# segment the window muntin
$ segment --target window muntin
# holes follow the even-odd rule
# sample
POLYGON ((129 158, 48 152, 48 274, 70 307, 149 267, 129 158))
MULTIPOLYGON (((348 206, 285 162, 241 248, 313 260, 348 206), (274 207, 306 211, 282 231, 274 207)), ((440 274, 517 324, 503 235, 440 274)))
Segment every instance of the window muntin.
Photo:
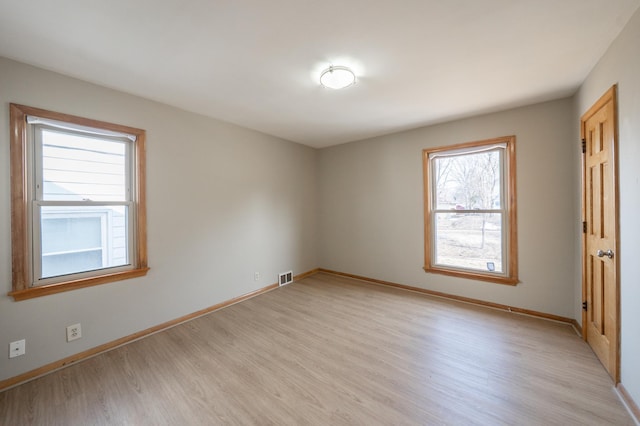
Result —
POLYGON ((13 289, 10 295, 19 300, 145 275, 148 270, 146 256, 145 159, 145 131, 138 129, 19 105, 11 104, 12 251, 13 289))
POLYGON ((425 190, 425 271, 511 284, 517 283, 517 257, 515 237, 515 136, 447 147, 424 150, 425 190))

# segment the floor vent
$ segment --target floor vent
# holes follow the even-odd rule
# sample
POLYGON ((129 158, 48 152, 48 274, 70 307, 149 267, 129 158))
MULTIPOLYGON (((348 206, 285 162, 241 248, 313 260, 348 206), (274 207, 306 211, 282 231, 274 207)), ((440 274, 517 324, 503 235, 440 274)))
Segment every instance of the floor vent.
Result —
POLYGON ((290 271, 283 273, 279 274, 279 286, 282 286, 290 283, 293 282, 293 276, 292 271, 290 271))

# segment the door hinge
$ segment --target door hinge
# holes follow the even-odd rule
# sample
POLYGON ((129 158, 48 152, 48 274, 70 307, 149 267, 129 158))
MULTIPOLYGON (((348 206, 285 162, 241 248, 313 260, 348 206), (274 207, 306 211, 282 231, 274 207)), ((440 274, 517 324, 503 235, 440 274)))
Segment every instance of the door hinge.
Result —
POLYGON ((582 305, 582 309, 585 311, 589 310, 588 309, 588 303, 587 301, 583 301, 582 305))
POLYGON ((587 233, 587 222, 585 221, 584 220, 582 224, 583 232, 583 233, 587 233))
POLYGON ((585 154, 586 152, 586 139, 583 138, 581 141, 581 145, 582 153, 585 154))

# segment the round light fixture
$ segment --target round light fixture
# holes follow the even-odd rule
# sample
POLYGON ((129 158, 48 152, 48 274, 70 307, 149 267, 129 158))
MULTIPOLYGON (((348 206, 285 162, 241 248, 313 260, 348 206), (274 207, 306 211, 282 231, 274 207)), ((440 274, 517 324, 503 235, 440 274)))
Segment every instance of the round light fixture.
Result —
POLYGON ((320 84, 324 87, 332 89, 343 89, 356 83, 356 77, 354 73, 350 68, 343 66, 333 66, 333 65, 321 72, 320 79, 320 84))

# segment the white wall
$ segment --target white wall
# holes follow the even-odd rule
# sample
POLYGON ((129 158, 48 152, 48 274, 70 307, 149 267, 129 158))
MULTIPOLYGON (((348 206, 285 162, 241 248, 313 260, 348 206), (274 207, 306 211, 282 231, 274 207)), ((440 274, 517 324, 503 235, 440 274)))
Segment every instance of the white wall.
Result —
POLYGON ((576 222, 579 218, 574 193, 578 191, 574 179, 574 116, 571 98, 414 130, 320 150, 319 172, 320 178, 319 209, 320 238, 319 255, 320 267, 423 288, 573 318, 574 253, 576 249, 576 222), (516 134, 519 267, 520 283, 516 287, 424 273, 422 149, 516 134))
POLYGON ((0 380, 15 376, 48 363, 277 282, 277 273, 292 270, 299 274, 316 267, 316 174, 317 152, 313 149, 201 116, 0 58, 0 271, 0 380), (147 277, 114 283, 18 302, 5 295, 11 290, 10 236, 9 108, 11 102, 147 129, 148 258, 151 269, 147 277), (8 342, 25 338, 27 342, 25 356, 7 360, 8 342), (65 326, 78 322, 82 323, 83 339, 65 343, 65 326), (263 274, 260 281, 254 281, 254 270, 263 274))
MULTIPOLYGON (((608 89, 614 84, 618 83, 619 167, 620 220, 620 245, 619 254, 621 273, 620 277, 621 291, 621 381, 636 402, 640 405, 640 310, 637 305, 640 300, 640 199, 640 11, 639 9, 590 74, 576 95, 577 115, 573 121, 578 125, 580 116, 608 89)), ((581 283, 576 283, 577 290, 581 283)))

